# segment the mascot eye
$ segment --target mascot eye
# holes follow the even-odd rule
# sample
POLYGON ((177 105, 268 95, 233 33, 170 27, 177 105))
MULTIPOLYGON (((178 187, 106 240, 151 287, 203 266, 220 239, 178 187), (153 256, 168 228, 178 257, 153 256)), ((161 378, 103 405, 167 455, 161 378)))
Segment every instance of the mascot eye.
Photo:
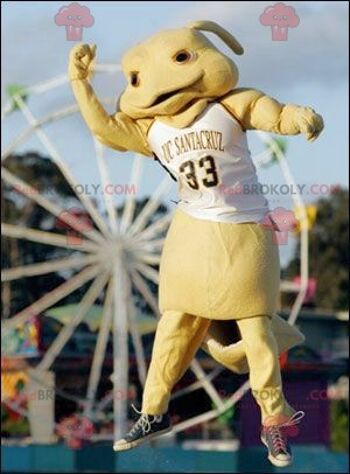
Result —
POLYGON ((173 58, 175 62, 179 64, 183 64, 188 62, 195 56, 189 51, 185 50, 181 50, 175 54, 174 58, 173 58))
POLYGON ((137 72, 132 72, 130 75, 130 82, 133 87, 137 87, 138 86, 140 82, 139 77, 139 73, 137 72))

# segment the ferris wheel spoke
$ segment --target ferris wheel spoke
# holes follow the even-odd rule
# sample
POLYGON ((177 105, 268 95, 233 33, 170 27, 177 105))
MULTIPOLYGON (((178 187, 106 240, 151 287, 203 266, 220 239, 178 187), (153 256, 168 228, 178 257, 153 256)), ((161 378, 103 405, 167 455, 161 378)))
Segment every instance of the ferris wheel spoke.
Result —
POLYGON ((109 406, 113 399, 113 391, 109 391, 99 402, 96 403, 95 413, 96 415, 101 413, 109 406))
POLYGON ((226 400, 222 407, 214 409, 202 414, 179 423, 173 426, 173 432, 179 432, 187 429, 194 426, 211 420, 218 417, 226 411, 234 406, 245 394, 250 388, 249 381, 247 381, 238 389, 234 393, 228 400, 226 400))
POLYGON ((2 323, 5 328, 12 328, 27 321, 35 315, 38 315, 56 303, 82 286, 97 275, 101 271, 101 267, 97 265, 93 265, 86 268, 76 275, 75 275, 67 281, 47 293, 42 297, 10 318, 2 321, 2 323))
MULTIPOLYGON (((182 396, 190 393, 201 388, 202 388, 202 383, 201 379, 199 379, 189 385, 188 386, 178 390, 172 394, 171 399, 172 400, 176 399, 182 396)), ((210 381, 216 378, 224 369, 224 368, 219 366, 212 370, 210 374, 206 375, 207 379, 210 381)))
POLYGON ((171 211, 171 213, 167 214, 153 223, 147 227, 141 232, 136 235, 135 235, 134 239, 138 241, 139 240, 143 240, 147 239, 148 240, 158 234, 164 231, 169 225, 173 216, 171 211))
MULTIPOLYGON (((25 140, 29 138, 35 131, 38 128, 64 118, 73 114, 80 111, 79 107, 77 103, 70 105, 66 106, 41 118, 37 118, 34 124, 25 129, 16 137, 14 139, 1 154, 1 160, 3 161, 9 157, 15 150, 18 147, 23 144, 25 140)), ((109 99, 105 98, 106 99, 101 99, 101 103, 114 104, 114 100, 109 99)), ((12 102, 10 105, 12 110, 12 102)))
POLYGON ((49 369, 54 361, 61 351, 72 335, 76 327, 81 323, 91 307, 105 286, 108 279, 108 273, 105 272, 96 277, 96 278, 80 302, 74 317, 62 330, 51 345, 41 361, 36 368, 38 371, 47 370, 49 369))
MULTIPOLYGON (((70 172, 69 169, 60 155, 57 149, 56 149, 46 133, 40 128, 36 128, 35 132, 41 142, 47 150, 49 154, 64 176, 79 200, 80 200, 102 233, 107 237, 110 235, 106 224, 88 196, 77 192, 77 187, 79 184, 70 172)), ((15 95, 13 98, 21 110, 28 123, 32 125, 36 125, 36 119, 24 101, 19 95, 15 95)))
POLYGON ((18 134, 8 145, 1 155, 1 161, 6 160, 24 141, 30 137, 37 128, 51 123, 79 111, 79 107, 77 103, 72 105, 66 106, 59 110, 55 112, 49 114, 39 119, 37 119, 35 125, 31 125, 18 134))
POLYGON ((259 166, 265 167, 264 166, 264 165, 268 165, 270 162, 272 156, 272 152, 270 149, 266 149, 261 152, 256 154, 254 154, 253 158, 255 163, 259 166))
POLYGON ((130 265, 131 268, 135 268, 136 269, 146 278, 158 285, 159 283, 159 272, 153 268, 146 264, 139 262, 132 262, 130 265))
POLYGON ((36 84, 36 85, 26 88, 26 92, 29 94, 33 94, 35 95, 43 93, 53 88, 55 88, 69 82, 69 80, 67 74, 62 74, 52 79, 46 80, 36 84))
POLYGON ((110 228, 114 236, 117 232, 117 225, 118 219, 116 207, 114 205, 113 200, 113 196, 107 193, 107 187, 109 183, 108 176, 109 176, 106 161, 104 155, 104 146, 94 138, 95 153, 99 171, 103 192, 103 197, 107 211, 110 228))
POLYGON ((136 360, 139 379, 142 386, 144 386, 146 378, 147 369, 146 368, 145 355, 141 336, 139 332, 137 324, 136 309, 133 299, 131 295, 131 281, 128 276, 128 303, 129 323, 129 327, 135 351, 136 360))
POLYGON ((132 281, 135 287, 139 292, 150 307, 157 318, 161 317, 159 310, 157 300, 150 290, 143 277, 134 269, 130 269, 130 273, 132 281))
POLYGON ((270 149, 276 156, 282 172, 284 177, 287 184, 291 185, 296 192, 292 192, 292 199, 296 205, 300 206, 300 211, 301 219, 305 222, 307 222, 307 216, 304 203, 303 202, 300 193, 290 170, 284 153, 277 142, 267 133, 260 131, 256 132, 261 139, 270 149))
POLYGON ((202 414, 183 421, 173 426, 172 431, 174 433, 186 430, 196 425, 212 420, 216 418, 221 414, 220 409, 216 408, 202 414))
POLYGON ((141 251, 141 250, 139 251, 135 251, 134 255, 140 262, 152 265, 159 265, 161 259, 161 255, 159 254, 147 253, 141 251))
POLYGON ((297 192, 292 192, 292 198, 294 205, 298 207, 300 215, 301 226, 300 239, 300 275, 301 279, 299 291, 291 309, 288 321, 292 326, 295 322, 301 309, 306 294, 309 274, 309 266, 308 247, 309 243, 308 230, 308 221, 306 209, 302 196, 296 184, 283 151, 277 142, 268 133, 259 131, 257 132, 261 139, 272 151, 276 155, 282 173, 287 184, 297 192))
MULTIPOLYGON (((131 223, 134 216, 135 208, 136 205, 135 194, 129 193, 126 198, 122 216, 120 224, 120 232, 123 233, 127 230, 131 223)), ((143 161, 139 155, 135 155, 132 168, 130 179, 130 185, 135 187, 137 190, 139 183, 142 171, 143 161)))
POLYGON ((112 326, 112 310, 111 308, 113 296, 113 287, 112 280, 110 280, 107 289, 103 307, 103 311, 101 319, 101 324, 95 348, 88 384, 87 395, 87 403, 84 412, 86 417, 91 417, 92 408, 93 408, 96 396, 97 389, 101 374, 110 331, 112 326))
POLYGON ((133 235, 137 233, 143 229, 147 224, 148 220, 161 204, 161 200, 170 190, 172 186, 172 182, 167 175, 156 189, 132 224, 129 228, 126 233, 129 235, 133 235))
POLYGON ((133 251, 155 252, 159 251, 163 248, 165 240, 165 238, 160 238, 162 239, 158 239, 146 241, 134 241, 132 244, 133 251))
POLYGON ((6 160, 15 150, 17 148, 28 138, 29 138, 35 128, 36 127, 30 126, 14 138, 7 147, 2 153, 1 156, 1 160, 2 162, 6 160))
POLYGON ((59 271, 64 269, 75 268, 75 269, 83 267, 96 262, 98 257, 95 255, 90 255, 84 256, 78 255, 80 256, 73 256, 66 258, 58 259, 27 265, 2 270, 1 275, 1 281, 11 281, 26 277, 38 276, 59 271))
POLYGON ((69 243, 68 237, 63 235, 52 232, 48 232, 24 227, 10 224, 2 223, 1 230, 2 235, 10 238, 14 238, 32 241, 37 243, 50 245, 64 248, 77 250, 87 252, 96 252, 99 248, 90 241, 83 239, 79 240, 79 243, 69 243))
POLYGON ((9 114, 13 111, 13 105, 12 101, 9 101, 2 107, 1 112, 1 120, 2 120, 9 114))
POLYGON ((224 404, 220 396, 214 386, 211 382, 206 376, 204 371, 200 365, 197 359, 194 359, 190 365, 191 369, 196 376, 200 382, 200 384, 206 392, 213 402, 215 406, 221 409, 223 408, 224 404))
POLYGON ((35 188, 11 173, 10 171, 3 167, 2 170, 2 177, 6 183, 12 186, 18 192, 22 194, 29 199, 35 202, 43 208, 55 216, 61 221, 67 224, 68 226, 82 234, 88 238, 100 243, 104 241, 103 237, 95 229, 91 229, 90 226, 83 226, 82 223, 68 212, 45 197, 41 195, 39 191, 35 188))

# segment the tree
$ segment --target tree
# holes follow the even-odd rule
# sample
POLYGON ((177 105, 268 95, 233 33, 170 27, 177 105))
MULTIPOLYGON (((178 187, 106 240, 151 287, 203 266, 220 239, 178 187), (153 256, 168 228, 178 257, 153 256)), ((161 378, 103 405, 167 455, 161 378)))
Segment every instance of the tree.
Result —
MULTIPOLYGON (((349 190, 338 187, 329 197, 320 199, 316 202, 317 208, 317 215, 315 224, 310 233, 309 240, 309 262, 310 276, 317 278, 317 288, 315 300, 316 307, 338 310, 347 310, 349 306, 348 281, 349 255, 349 221, 348 217, 349 201, 349 190)), ((300 242, 298 242, 294 257, 286 268, 287 279, 298 275, 300 263, 299 258, 300 242)))

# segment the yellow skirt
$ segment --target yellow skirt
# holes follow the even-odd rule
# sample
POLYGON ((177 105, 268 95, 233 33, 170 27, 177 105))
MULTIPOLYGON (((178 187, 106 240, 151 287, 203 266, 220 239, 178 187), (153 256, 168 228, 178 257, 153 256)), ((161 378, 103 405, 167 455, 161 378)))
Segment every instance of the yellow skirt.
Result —
POLYGON ((271 231, 258 224, 250 223, 237 224, 208 221, 195 218, 177 209, 168 232, 163 250, 160 267, 159 304, 162 313, 168 310, 175 310, 214 320, 227 320, 247 318, 265 314, 272 317, 277 310, 280 276, 279 253, 271 231))

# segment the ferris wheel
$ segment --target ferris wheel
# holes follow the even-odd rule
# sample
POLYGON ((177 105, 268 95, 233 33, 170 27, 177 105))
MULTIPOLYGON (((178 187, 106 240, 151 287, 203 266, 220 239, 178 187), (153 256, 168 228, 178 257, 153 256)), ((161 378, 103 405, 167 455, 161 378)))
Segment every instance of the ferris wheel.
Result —
MULTIPOLYGON (((128 338, 130 334, 135 353, 139 380, 142 386, 145 381, 147 368, 142 338, 138 330, 136 309, 131 291, 135 287, 156 317, 160 316, 156 299, 147 282, 158 284, 159 276, 155 268, 159 263, 165 234, 173 214, 169 212, 149 225, 149 219, 169 193, 173 184, 168 175, 163 179, 145 203, 140 212, 136 213, 136 195, 130 194, 126 197, 121 211, 117 210, 112 194, 103 193, 104 212, 100 211, 88 194, 76 192, 79 183, 57 147, 46 131, 47 127, 79 112, 78 106, 74 103, 63 107, 58 107, 55 111, 40 117, 31 110, 30 103, 35 95, 41 102, 44 94, 55 92, 59 88, 69 88, 67 75, 62 75, 27 88, 13 94, 12 101, 4 106, 1 120, 6 121, 11 114, 22 114, 27 124, 23 130, 18 130, 2 152, 2 178, 4 183, 31 200, 81 235, 81 241, 79 247, 69 242, 64 235, 7 223, 2 223, 2 235, 7 238, 21 239, 75 251, 72 256, 20 266, 2 270, 2 281, 14 281, 23 278, 38 278, 43 275, 70 269, 76 272, 63 283, 30 305, 3 321, 4 328, 12 328, 29 320, 33 314, 40 315, 79 288, 90 285, 69 322, 62 329, 41 359, 33 372, 38 378, 50 369, 62 350, 97 299, 104 294, 102 317, 88 379, 87 392, 84 402, 84 415, 90 418, 101 402, 96 398, 110 332, 113 334, 113 392, 111 396, 114 415, 114 440, 120 439, 125 431, 128 410, 126 397, 117 396, 118 393, 127 393, 129 367, 128 338), (86 213, 90 216, 93 226, 83 226, 76 220, 55 200, 43 195, 32 185, 24 181, 9 170, 5 165, 18 148, 24 145, 32 136, 36 136, 75 193, 86 213)), ((178 432, 198 424, 215 418, 236 404, 249 388, 249 382, 245 383, 228 398, 224 398, 216 389, 213 382, 222 369, 218 367, 208 374, 204 369, 196 358, 190 368, 196 378, 195 382, 175 392, 172 398, 178 398, 200 388, 205 390, 215 408, 174 425, 174 431, 178 432)), ((301 225, 300 253, 300 283, 282 282, 281 290, 294 292, 296 296, 290 315, 290 324, 295 323, 307 290, 308 274, 308 225, 301 225)), ((285 180, 289 185, 294 183, 293 177, 280 147, 270 136, 262 132, 255 132, 267 148, 258 159, 272 153, 276 155, 285 180)), ((106 148, 94 140, 94 154, 99 172, 99 181, 104 189, 111 181, 111 175, 107 165, 106 148)), ((130 168, 130 183, 137 186, 142 182, 143 157, 135 156, 130 168)), ((96 66, 96 74, 115 75, 121 70, 118 65, 101 64, 96 66)), ((292 196, 302 222, 308 219, 300 194, 296 193, 292 196)), ((106 98, 103 102, 107 104, 114 102, 114 98, 106 98)), ((64 136, 67 143, 75 138, 71 136, 64 136)))

